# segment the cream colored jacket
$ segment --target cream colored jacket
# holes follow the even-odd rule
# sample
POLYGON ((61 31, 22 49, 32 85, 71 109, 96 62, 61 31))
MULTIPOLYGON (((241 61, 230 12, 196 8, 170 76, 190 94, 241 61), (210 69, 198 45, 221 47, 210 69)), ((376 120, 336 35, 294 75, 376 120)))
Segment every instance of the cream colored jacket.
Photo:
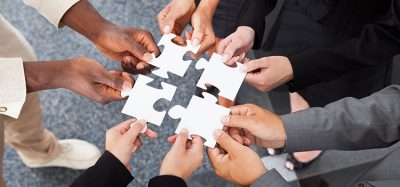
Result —
MULTIPOLYGON (((6 115, 14 118, 18 118, 21 109, 25 101, 26 95, 26 88, 24 71, 23 66, 23 61, 35 61, 36 57, 34 51, 30 45, 18 30, 16 30, 0 13, 0 115, 6 115)), ((24 3, 34 8, 45 17, 56 27, 60 27, 60 22, 63 16, 67 11, 70 8, 80 0, 24 0, 24 3)))

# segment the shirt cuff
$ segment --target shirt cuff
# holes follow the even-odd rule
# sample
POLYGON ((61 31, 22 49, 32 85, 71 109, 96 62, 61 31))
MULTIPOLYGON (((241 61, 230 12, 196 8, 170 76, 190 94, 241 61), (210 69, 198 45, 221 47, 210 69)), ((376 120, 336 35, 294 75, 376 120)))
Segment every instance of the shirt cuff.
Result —
POLYGON ((254 183, 250 186, 255 187, 263 187, 267 186, 280 187, 288 187, 290 186, 286 180, 274 169, 268 171, 254 183))
POLYGON ((64 15, 72 6, 76 4, 80 0, 24 0, 24 3, 34 8, 47 19, 56 27, 58 28, 63 26, 64 25, 60 24, 61 20, 64 15))
POLYGON ((6 115, 12 117, 16 119, 18 118, 26 98, 26 88, 25 77, 24 73, 23 62, 21 58, 0 58, 0 78, 1 76, 0 83, 0 114, 6 115))

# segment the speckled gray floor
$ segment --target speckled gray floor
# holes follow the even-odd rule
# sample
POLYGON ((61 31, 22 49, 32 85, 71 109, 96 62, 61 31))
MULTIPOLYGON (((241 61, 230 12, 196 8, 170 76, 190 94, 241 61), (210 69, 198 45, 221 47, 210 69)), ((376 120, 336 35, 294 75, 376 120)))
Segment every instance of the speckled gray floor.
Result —
MULTIPOLYGON (((103 106, 76 95, 66 90, 54 90, 41 92, 42 105, 46 127, 56 134, 60 139, 67 138, 77 138, 86 140, 97 145, 100 149, 104 151, 105 130, 128 118, 120 112, 125 101, 116 102, 103 106)), ((64 59, 79 56, 87 56, 97 60, 109 69, 119 69, 118 63, 110 60, 98 52, 90 42, 78 34, 67 28, 57 30, 33 9, 24 5, 21 0, 0 0, 0 11, 14 26, 18 28, 33 46, 40 60, 64 59)), ((155 18, 158 12, 166 4, 167 0, 107 0, 93 0, 92 2, 99 11, 107 18, 117 24, 144 28, 152 32, 158 41, 159 33, 155 18)), ((6 147, 4 157, 4 176, 8 186, 67 186, 82 172, 59 168, 31 169, 24 166, 13 149, 6 147)), ((144 140, 144 147, 136 152, 132 160, 133 172, 135 179, 130 186, 144 186, 150 178, 158 173, 160 163, 164 155, 170 146, 166 141, 167 137, 173 134, 176 124, 172 119, 167 119, 161 128, 154 128, 159 134, 158 140, 152 141, 144 140)), ((194 90, 196 71, 192 68, 184 79, 174 77, 168 82, 180 86, 172 104, 186 105, 194 90)), ((195 174, 202 173, 209 171, 209 163, 205 160, 203 165, 195 174)), ((159 108, 168 108, 168 103, 160 101, 159 108)))

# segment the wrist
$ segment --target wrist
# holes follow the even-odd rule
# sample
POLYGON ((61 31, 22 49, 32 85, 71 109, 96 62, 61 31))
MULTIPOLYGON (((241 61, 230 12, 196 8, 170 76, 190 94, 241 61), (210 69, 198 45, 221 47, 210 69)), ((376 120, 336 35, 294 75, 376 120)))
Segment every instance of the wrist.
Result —
POLYGON ((32 92, 50 89, 54 89, 61 88, 60 86, 60 82, 62 79, 62 73, 61 68, 63 67, 64 61, 58 61, 54 62, 24 62, 24 69, 27 88, 27 92, 32 92))
POLYGON ((211 20, 214 14, 218 4, 219 4, 219 0, 201 0, 198 6, 197 7, 196 11, 203 11, 207 17, 208 16, 211 20))

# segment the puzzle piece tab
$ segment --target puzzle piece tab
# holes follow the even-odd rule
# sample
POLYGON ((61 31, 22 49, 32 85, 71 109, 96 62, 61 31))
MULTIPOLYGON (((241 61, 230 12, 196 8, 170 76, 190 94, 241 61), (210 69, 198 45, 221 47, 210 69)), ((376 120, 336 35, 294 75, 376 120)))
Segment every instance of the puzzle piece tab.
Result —
POLYGON ((230 109, 224 107, 216 104, 217 100, 213 95, 203 92, 204 99, 194 95, 191 100, 187 108, 177 105, 170 109, 168 113, 171 117, 176 119, 181 118, 181 120, 175 132, 177 135, 182 128, 187 128, 189 132, 189 137, 192 135, 198 135, 206 139, 205 145, 214 149, 216 142, 213 136, 213 131, 216 129, 222 129, 223 125, 221 122, 221 116, 229 115, 230 109))
POLYGON ((139 75, 132 90, 125 92, 121 92, 121 96, 124 97, 129 96, 129 97, 122 110, 122 113, 132 116, 138 119, 142 119, 154 124, 160 126, 162 122, 166 112, 165 111, 161 112, 156 111, 153 107, 154 103, 161 99, 165 99, 171 101, 176 91, 176 87, 172 85, 163 82, 161 83, 162 89, 157 89, 147 85, 147 84, 155 80, 143 75, 139 75))
POLYGON ((238 67, 230 67, 224 64, 221 55, 214 53, 211 57, 209 61, 204 59, 200 59, 196 64, 196 69, 205 69, 199 80, 197 86, 203 89, 207 89, 205 85, 207 83, 212 85, 219 89, 219 95, 233 101, 237 94, 246 75, 246 73, 239 71, 242 64, 236 63, 238 67))
POLYGON ((179 76, 183 77, 185 73, 190 65, 191 61, 189 59, 188 61, 182 60, 185 54, 190 51, 196 54, 200 47, 201 46, 194 47, 191 45, 191 41, 187 40, 187 46, 180 46, 172 42, 172 39, 177 36, 174 34, 165 34, 161 39, 158 44, 158 46, 164 46, 164 50, 159 57, 155 58, 153 53, 153 60, 148 63, 153 65, 159 68, 159 69, 152 72, 158 76, 165 78, 169 78, 167 72, 170 72, 179 76))

